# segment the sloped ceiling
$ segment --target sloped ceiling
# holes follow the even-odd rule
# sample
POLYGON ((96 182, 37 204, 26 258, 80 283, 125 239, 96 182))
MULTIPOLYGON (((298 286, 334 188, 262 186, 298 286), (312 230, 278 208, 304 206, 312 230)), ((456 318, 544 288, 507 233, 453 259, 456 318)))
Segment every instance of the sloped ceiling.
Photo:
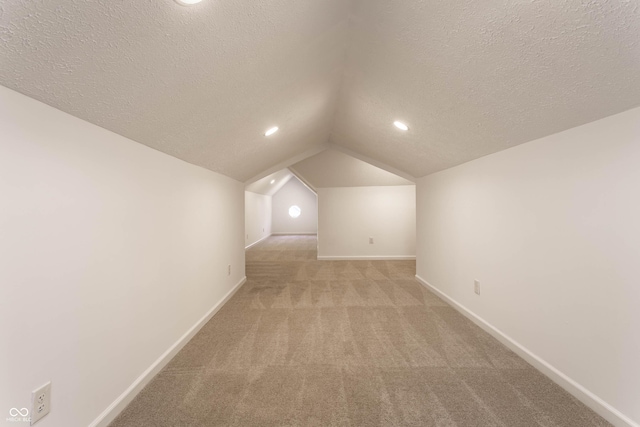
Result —
POLYGON ((243 181, 280 162, 328 140, 343 69, 348 19, 348 4, 343 0, 298 1, 208 0, 190 7, 181 6, 172 0, 141 0, 125 1, 103 0, 12 0, 0 3, 0 83, 76 116, 176 157, 243 181), (273 126, 280 126, 280 131, 268 139, 262 134, 273 126))
POLYGON ((283 169, 245 186, 245 190, 248 191, 260 194, 272 196, 284 186, 294 175, 287 169, 283 169))
POLYGON ((509 0, 488 2, 473 0, 437 0, 415 1, 356 0, 350 28, 351 38, 343 84, 331 139, 334 143, 378 159, 418 177, 504 149, 635 107, 640 105, 640 9, 638 1, 618 0, 589 1, 575 0, 509 0), (411 127, 407 133, 398 132, 390 123, 399 119, 411 127))
POLYGON ((179 158, 244 181, 294 157, 330 142, 417 177, 640 105, 640 9, 636 0, 589 1, 508 0, 497 2, 426 0, 309 0, 247 1, 207 0, 187 8, 169 0, 109 1, 61 0, 16 0, 0 3, 0 83, 88 121, 179 158), (403 133, 392 126, 393 120, 402 120, 411 128, 403 133), (272 126, 280 126, 280 131, 267 139, 262 133, 272 126))
POLYGON ((410 185, 415 183, 336 150, 329 149, 297 163, 290 167, 299 176, 313 188, 340 187, 377 186, 410 185))

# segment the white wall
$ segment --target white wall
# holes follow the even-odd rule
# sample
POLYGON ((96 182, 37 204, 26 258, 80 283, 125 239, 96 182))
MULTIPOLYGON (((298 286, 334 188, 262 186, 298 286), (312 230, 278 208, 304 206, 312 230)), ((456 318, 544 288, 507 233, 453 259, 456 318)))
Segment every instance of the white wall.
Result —
MULTIPOLYGON (((602 413, 607 404, 636 422, 640 421, 640 108, 626 112, 479 159, 420 179, 417 188, 417 275, 534 354, 574 382, 586 388, 586 392, 574 391, 602 413), (481 280, 481 296, 473 294, 473 279, 481 280)), ((607 416, 619 425, 625 424, 609 412, 607 416)))
POLYGON ((147 369, 235 286, 244 276, 243 184, 226 177, 191 165, 117 135, 0 86, 0 343, 0 419, 4 420, 11 407, 30 407, 30 391, 51 379, 52 383, 52 412, 38 426, 88 426, 147 369), (227 265, 232 264, 232 274, 227 276, 227 265))
POLYGON ((293 177, 277 192, 273 195, 272 234, 313 234, 317 233, 318 227, 318 208, 316 195, 297 179, 293 177), (298 218, 291 218, 289 214, 289 209, 292 205, 296 205, 300 207, 302 211, 298 218))
POLYGON ((411 258, 415 256, 416 227, 415 188, 414 184, 404 186, 382 186, 360 187, 318 188, 319 215, 318 242, 318 257, 326 259, 355 258, 411 258), (374 237, 374 244, 369 244, 369 237, 374 237))
POLYGON ((272 211, 272 198, 271 196, 245 191, 245 247, 250 246, 270 235, 271 235, 272 211))

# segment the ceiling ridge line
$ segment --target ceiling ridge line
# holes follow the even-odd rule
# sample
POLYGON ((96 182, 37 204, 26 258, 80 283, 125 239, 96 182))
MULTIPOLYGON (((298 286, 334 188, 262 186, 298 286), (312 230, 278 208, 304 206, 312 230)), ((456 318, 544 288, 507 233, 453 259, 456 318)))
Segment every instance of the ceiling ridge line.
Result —
POLYGON ((328 143, 333 144, 334 129, 335 129, 338 113, 343 93, 345 92, 345 84, 347 73, 347 65, 350 54, 351 46, 353 45, 354 33, 353 28, 356 17, 354 12, 356 1, 352 0, 349 8, 350 10, 347 18, 346 29, 346 34, 344 42, 344 46, 342 62, 342 68, 340 80, 335 90, 335 95, 333 112, 329 128, 328 143))

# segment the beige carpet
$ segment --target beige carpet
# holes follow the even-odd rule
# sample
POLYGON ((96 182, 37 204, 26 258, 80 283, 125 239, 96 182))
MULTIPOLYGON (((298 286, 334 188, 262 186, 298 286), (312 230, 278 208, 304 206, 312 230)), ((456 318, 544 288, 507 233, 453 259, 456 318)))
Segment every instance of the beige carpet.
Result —
POLYGON ((605 426, 609 424, 416 282, 414 261, 316 261, 316 236, 282 236, 270 238, 247 251, 247 283, 147 387, 113 423, 110 427, 175 426, 332 426, 605 426))

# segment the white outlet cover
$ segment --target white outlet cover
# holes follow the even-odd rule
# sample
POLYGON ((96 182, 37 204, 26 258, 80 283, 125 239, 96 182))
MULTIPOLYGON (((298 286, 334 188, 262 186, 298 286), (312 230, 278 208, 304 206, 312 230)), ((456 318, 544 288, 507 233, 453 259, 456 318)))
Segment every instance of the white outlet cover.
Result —
POLYGON ((51 382, 47 382, 47 383, 32 391, 31 402, 30 421, 30 425, 33 425, 49 413, 51 408, 51 382))

